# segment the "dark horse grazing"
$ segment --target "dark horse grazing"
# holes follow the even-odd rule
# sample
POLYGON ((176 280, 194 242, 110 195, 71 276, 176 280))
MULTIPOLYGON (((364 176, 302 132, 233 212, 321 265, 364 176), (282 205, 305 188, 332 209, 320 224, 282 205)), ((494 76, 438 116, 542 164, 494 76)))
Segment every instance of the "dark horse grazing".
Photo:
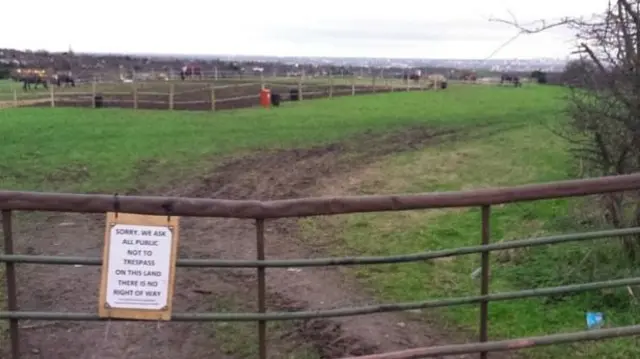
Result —
POLYGON ((523 84, 520 81, 519 76, 506 74, 502 74, 501 77, 500 84, 504 84, 505 82, 512 83, 515 87, 519 87, 523 84))
POLYGON ((75 87, 75 80, 69 71, 69 73, 68 73, 57 73, 52 76, 52 82, 56 84, 59 88, 63 83, 65 86, 70 84, 73 87, 75 87))

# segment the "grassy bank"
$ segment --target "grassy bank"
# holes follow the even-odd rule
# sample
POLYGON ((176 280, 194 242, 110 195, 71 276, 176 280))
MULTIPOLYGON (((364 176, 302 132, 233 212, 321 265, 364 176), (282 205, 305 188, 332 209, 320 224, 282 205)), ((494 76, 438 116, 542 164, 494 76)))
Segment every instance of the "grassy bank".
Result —
MULTIPOLYGON (((363 194, 460 190, 566 179, 570 168, 564 142, 551 134, 545 125, 533 125, 470 142, 449 143, 417 152, 395 156, 357 175, 350 192, 363 194)), ((336 234, 341 240, 335 254, 362 255, 381 255, 411 253, 479 244, 481 227, 479 208, 466 209, 417 211, 403 213, 361 214, 332 218, 329 224, 342 230, 336 234)), ((492 253, 492 274, 491 291, 495 292, 535 288, 628 277, 639 271, 621 258, 618 244, 614 241, 595 241, 492 253)), ((640 318, 632 287, 571 295, 491 303, 489 329, 491 338, 511 338, 585 330, 585 311, 604 311, 608 326, 635 325, 640 318)), ((480 266, 479 254, 419 263, 364 267, 354 270, 354 274, 380 299, 388 301, 409 301, 479 294, 480 280, 473 274, 480 266)), ((491 232, 492 242, 587 230, 576 214, 589 203, 579 199, 569 200, 562 199, 496 206, 492 208, 491 232)), ((640 356, 635 338, 549 347, 526 351, 527 357, 538 358, 561 357, 627 358, 640 356)), ((424 312, 430 318, 436 317, 439 324, 452 330, 461 326, 473 333, 477 331, 478 315, 477 305, 424 312)), ((326 221, 306 220, 308 234, 319 235, 327 229, 326 221)), ((542 119, 551 124, 557 120, 553 115, 542 119)))

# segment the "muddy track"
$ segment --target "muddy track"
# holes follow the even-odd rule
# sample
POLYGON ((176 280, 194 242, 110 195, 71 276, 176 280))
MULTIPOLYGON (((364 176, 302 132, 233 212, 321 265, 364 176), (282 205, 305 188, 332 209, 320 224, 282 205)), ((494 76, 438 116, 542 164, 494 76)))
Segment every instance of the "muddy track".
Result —
MULTIPOLYGON (((421 148, 432 144, 486 133, 479 124, 477 131, 435 130, 417 127, 385 135, 365 134, 341 143, 307 149, 268 151, 224 163, 213 173, 168 191, 154 191, 155 194, 240 199, 272 199, 319 195, 320 182, 374 162, 382 157, 393 153, 421 148)), ((217 337, 210 323, 127 323, 114 321, 106 323, 68 322, 51 323, 23 322, 28 328, 22 331, 22 349, 26 358, 66 359, 71 358, 130 358, 134 359, 169 358, 233 358, 217 350, 217 337)), ((322 358, 337 358, 343 355, 356 355, 464 340, 460 333, 443 333, 402 313, 387 313, 368 316, 295 322, 281 338, 270 346, 270 358, 287 357, 287 342, 312 343, 322 358)), ((337 269, 309 268, 300 270, 275 269, 267 271, 268 310, 294 310, 332 308, 370 304, 373 300, 362 294, 356 284, 337 269)), ((95 312, 98 299, 99 267, 37 266, 30 265, 18 267, 20 310, 95 312)), ((49 215, 46 220, 21 217, 16 222, 17 249, 20 253, 101 256, 104 216, 74 215, 49 215)), ((176 312, 215 311, 217 302, 230 298, 243 303, 248 308, 255 308, 255 270, 197 269, 180 268, 177 272, 177 283, 174 308, 176 312)), ((232 219, 205 219, 183 218, 180 257, 198 258, 255 259, 255 229, 253 221, 232 219)), ((267 258, 307 258, 316 255, 299 243, 296 220, 269 220, 266 224, 267 258)))

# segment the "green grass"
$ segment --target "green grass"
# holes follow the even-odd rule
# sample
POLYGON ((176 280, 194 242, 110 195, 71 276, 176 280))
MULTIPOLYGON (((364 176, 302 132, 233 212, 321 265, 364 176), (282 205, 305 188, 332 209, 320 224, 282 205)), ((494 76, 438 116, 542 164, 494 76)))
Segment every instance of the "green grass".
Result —
POLYGON ((339 140, 364 131, 381 131, 414 124, 429 124, 435 126, 473 124, 490 121, 521 122, 540 115, 552 115, 557 105, 554 100, 559 91, 554 89, 523 88, 521 92, 498 88, 461 86, 450 91, 406 93, 325 99, 286 105, 278 109, 266 110, 253 109, 216 112, 181 112, 116 109, 38 108, 7 109, 0 111, 0 152, 4 155, 0 167, 0 188, 29 190, 122 191, 139 184, 141 167, 148 176, 142 176, 142 180, 156 178, 159 173, 168 180, 191 174, 199 167, 210 165, 211 159, 241 151, 263 148, 299 147, 339 140), (506 95, 510 101, 502 101, 506 95))
MULTIPOLYGON (((422 151, 394 156, 358 175, 351 191, 362 194, 462 190, 566 179, 570 166, 565 143, 553 135, 544 124, 534 124, 470 142, 448 143, 422 151)), ((400 213, 360 214, 331 218, 328 223, 341 230, 334 234, 342 240, 333 253, 341 255, 384 255, 410 253, 480 244, 480 209, 467 209, 416 211, 400 213)), ((495 292, 545 287, 636 276, 640 271, 620 258, 619 246, 616 241, 599 241, 498 252, 492 255, 492 275, 491 290, 495 292)), ((491 303, 490 308, 490 338, 511 338, 585 330, 585 311, 603 311, 609 326, 637 324, 640 316, 635 298, 629 295, 628 287, 553 298, 543 298, 491 303)), ((389 301, 409 301, 458 296, 478 295, 480 282, 472 274, 480 265, 479 254, 419 263, 357 268, 353 273, 379 298, 389 301)), ((585 201, 561 199, 496 206, 492 210, 491 234, 493 242, 585 230, 575 213, 585 205, 585 201)), ((627 338, 602 342, 549 347, 527 351, 530 358, 566 357, 617 358, 638 357, 637 340, 627 338)), ((473 333, 477 332, 478 312, 477 305, 428 312, 424 313, 452 331, 461 326, 473 333)), ((327 221, 304 220, 310 238, 327 232, 327 221)), ((536 115, 549 125, 557 121, 554 116, 536 115)))
POLYGON ((10 80, 4 80, 0 79, 0 92, 7 91, 11 88, 11 86, 14 82, 10 80))

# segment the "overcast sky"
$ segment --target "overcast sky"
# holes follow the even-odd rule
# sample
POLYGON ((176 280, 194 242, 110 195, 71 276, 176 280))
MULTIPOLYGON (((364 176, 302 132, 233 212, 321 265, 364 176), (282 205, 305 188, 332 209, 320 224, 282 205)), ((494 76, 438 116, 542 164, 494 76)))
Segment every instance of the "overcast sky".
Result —
MULTIPOLYGON (((1 5, 3 14, 21 14, 26 6, 37 12, 38 16, 3 16, 0 22, 0 47, 26 49, 67 50, 70 44, 75 52, 95 52, 278 55, 285 56, 332 56, 450 58, 473 59, 485 58, 517 32, 507 25, 487 21, 492 17, 509 18, 509 10, 522 22, 544 19, 551 20, 566 16, 588 15, 603 10, 608 0, 396 0, 389 1, 339 0, 308 1, 282 0, 203 0, 181 1, 114 0, 104 1, 59 0, 31 0, 27 2, 9 1, 1 5)), ((544 33, 520 37, 492 57, 498 58, 565 57, 570 51, 572 35, 567 30, 558 29, 544 33)))

